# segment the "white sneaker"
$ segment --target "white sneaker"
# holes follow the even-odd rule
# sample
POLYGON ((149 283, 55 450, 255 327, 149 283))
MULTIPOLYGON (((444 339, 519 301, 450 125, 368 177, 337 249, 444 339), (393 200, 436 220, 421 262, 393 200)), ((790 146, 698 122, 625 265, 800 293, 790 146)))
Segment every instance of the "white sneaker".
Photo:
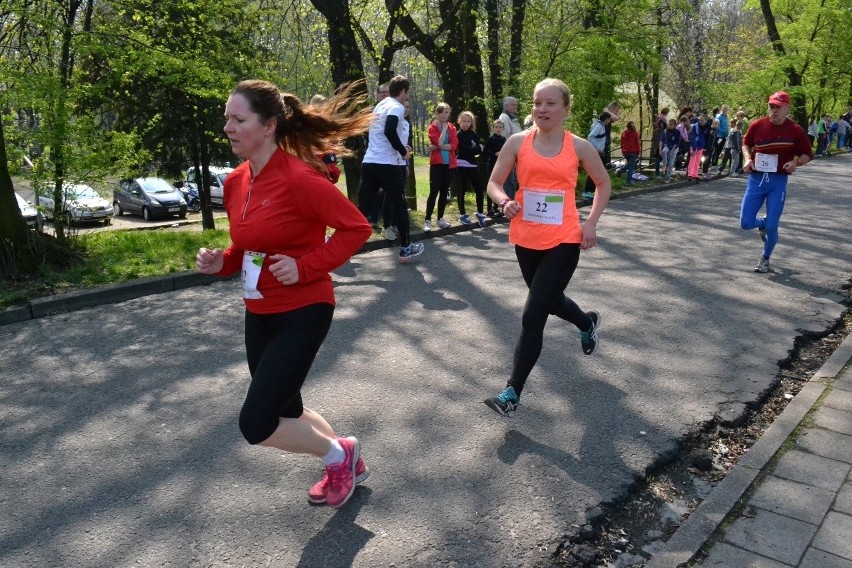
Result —
POLYGON ((439 218, 437 223, 439 227, 443 229, 448 228, 452 225, 443 218, 439 218))
POLYGON ((382 230, 382 236, 386 239, 391 241, 396 240, 397 236, 390 226, 382 230))
POLYGON ((423 230, 426 232, 432 231, 432 225, 430 220, 425 220, 423 230))

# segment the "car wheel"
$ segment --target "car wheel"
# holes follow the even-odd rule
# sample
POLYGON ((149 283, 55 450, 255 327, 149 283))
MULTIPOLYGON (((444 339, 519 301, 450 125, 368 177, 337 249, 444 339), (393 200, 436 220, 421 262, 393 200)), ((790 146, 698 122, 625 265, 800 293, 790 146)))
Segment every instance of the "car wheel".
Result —
POLYGON ((181 210, 181 211, 179 214, 179 219, 185 219, 187 215, 187 211, 185 210, 181 210))
POLYGON ((151 221, 151 214, 150 209, 146 206, 142 208, 142 214, 143 218, 147 221, 151 221))
POLYGON ((113 220, 109 219, 106 219, 104 224, 105 226, 109 226, 113 223, 110 222, 113 220))
POLYGON ((113 211, 115 216, 123 216, 124 212, 121 207, 119 203, 116 201, 113 205, 113 211))

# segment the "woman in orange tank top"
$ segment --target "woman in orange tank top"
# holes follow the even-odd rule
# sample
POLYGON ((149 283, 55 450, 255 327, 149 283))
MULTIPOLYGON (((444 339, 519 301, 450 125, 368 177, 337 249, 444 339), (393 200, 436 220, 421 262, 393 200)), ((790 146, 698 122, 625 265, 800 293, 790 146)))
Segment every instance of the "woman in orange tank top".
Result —
POLYGON ((515 349, 511 375, 504 390, 496 396, 485 400, 489 407, 504 416, 514 413, 525 383, 541 352, 544 327, 550 313, 573 324, 580 330, 582 351, 589 356, 595 349, 600 316, 596 311, 585 312, 564 293, 578 263, 580 252, 596 245, 596 225, 609 200, 611 189, 611 182, 598 153, 589 142, 566 131, 563 126, 570 108, 570 91, 564 83, 556 79, 545 79, 535 86, 533 102, 534 128, 509 137, 500 153, 487 187, 488 196, 502 208, 510 222, 509 239, 514 245, 521 272, 529 290, 522 318, 522 330, 515 349), (585 222, 581 224, 576 206, 575 193, 579 164, 597 185, 592 208, 585 222), (503 192, 503 183, 514 166, 517 172, 519 187, 514 199, 503 192))

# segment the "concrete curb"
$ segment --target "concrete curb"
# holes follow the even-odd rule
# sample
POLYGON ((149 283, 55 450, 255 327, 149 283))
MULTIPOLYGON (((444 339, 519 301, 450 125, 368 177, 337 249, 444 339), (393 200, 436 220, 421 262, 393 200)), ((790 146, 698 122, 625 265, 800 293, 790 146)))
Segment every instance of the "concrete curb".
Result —
POLYGON ((730 472, 688 518, 675 533, 647 563, 645 568, 676 568, 691 560, 733 509, 761 472, 795 430, 828 386, 826 379, 835 379, 852 357, 852 335, 849 335, 777 418, 730 472))
POLYGON ((144 278, 117 284, 36 299, 24 307, 8 309, 0 312, 0 325, 8 324, 82 309, 96 306, 121 302, 148 295, 174 291, 200 285, 205 285, 221 280, 221 278, 190 271, 159 277, 144 278))

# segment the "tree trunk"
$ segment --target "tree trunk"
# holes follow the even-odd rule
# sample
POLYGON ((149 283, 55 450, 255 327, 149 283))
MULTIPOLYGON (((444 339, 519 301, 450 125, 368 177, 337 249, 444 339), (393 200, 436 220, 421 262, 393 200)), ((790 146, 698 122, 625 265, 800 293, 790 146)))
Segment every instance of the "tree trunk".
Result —
MULTIPOLYGON (((766 25, 768 37, 772 45, 773 49, 779 57, 786 58, 787 53, 779 33, 769 0, 760 0, 761 9, 766 25)), ((792 114, 795 121, 807 131, 808 125, 807 113, 805 108, 806 98, 804 94, 796 92, 791 97, 792 114)), ((793 67, 792 63, 786 62, 784 68, 788 81, 788 87, 798 87, 802 85, 802 75, 793 67)))
MULTIPOLYGON (((311 0, 312 5, 326 18, 330 51, 330 59, 333 81, 339 86, 345 83, 366 79, 355 33, 352 27, 348 0, 311 0)), ((345 175, 347 196, 352 202, 357 203, 361 171, 361 163, 366 147, 364 137, 356 137, 345 140, 345 145, 355 155, 342 159, 345 175)), ((366 94, 366 84, 362 93, 366 94)))
POLYGON ((29 232, 14 195, 14 190, 8 167, 8 160, 3 125, 0 120, 0 222, 0 267, 0 276, 7 278, 16 276, 20 274, 28 275, 33 274, 37 271, 37 262, 30 249, 29 232))
POLYGON ((507 84, 508 92, 513 96, 517 97, 519 87, 518 78, 520 74, 522 58, 523 42, 523 33, 525 14, 526 0, 512 0, 512 6, 510 34, 510 48, 507 84))
POLYGON ((489 128, 491 119, 498 117, 502 110, 503 89, 502 70, 499 61, 500 48, 499 39, 499 10, 497 0, 485 0, 485 7, 487 22, 487 41, 489 76, 490 76, 490 86, 493 103, 492 112, 489 116, 489 128))
POLYGON ((488 132, 487 125, 488 112, 485 106, 484 78, 479 44, 475 30, 477 22, 470 17, 478 10, 478 0, 461 0, 457 4, 445 1, 440 2, 441 16, 441 26, 439 30, 427 33, 420 28, 401 4, 399 11, 399 27, 419 52, 434 65, 444 92, 444 101, 452 107, 451 121, 455 119, 460 111, 469 110, 477 116, 477 128, 482 132, 488 132), (442 45, 437 43, 438 37, 447 39, 442 45), (453 30, 448 35, 445 30, 453 30))

